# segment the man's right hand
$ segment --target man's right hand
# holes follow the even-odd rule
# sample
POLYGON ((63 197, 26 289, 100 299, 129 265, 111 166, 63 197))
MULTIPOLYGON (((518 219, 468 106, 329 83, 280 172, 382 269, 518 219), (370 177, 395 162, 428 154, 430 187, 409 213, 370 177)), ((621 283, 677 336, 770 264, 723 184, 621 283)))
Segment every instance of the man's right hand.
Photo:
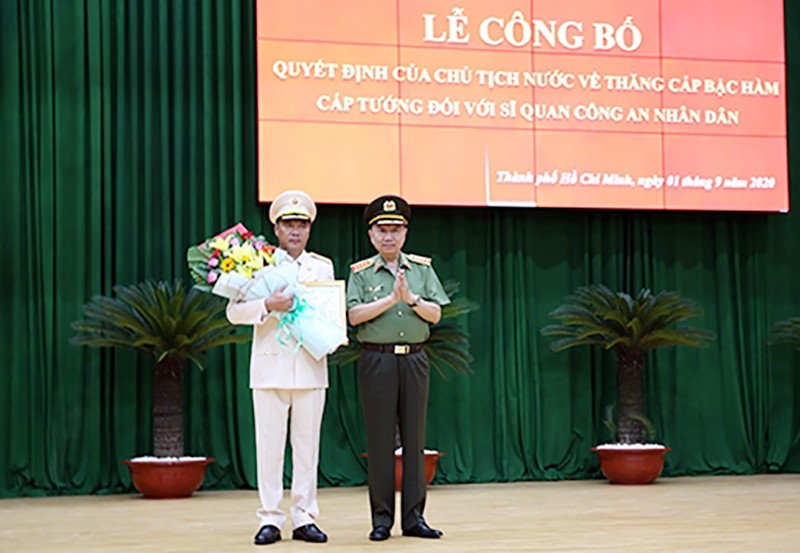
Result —
POLYGON ((395 280, 392 291, 390 295, 393 305, 404 299, 408 292, 407 282, 405 279, 403 270, 399 269, 397 274, 395 280))
POLYGON ((265 301, 265 306, 268 311, 276 311, 285 312, 290 310, 294 304, 295 299, 294 294, 289 294, 285 293, 288 284, 279 288, 270 295, 265 301))
POLYGON ((397 301, 403 301, 407 303, 413 303, 414 294, 411 291, 408 285, 408 282, 405 276, 405 270, 400 269, 397 275, 393 291, 397 297, 397 301))

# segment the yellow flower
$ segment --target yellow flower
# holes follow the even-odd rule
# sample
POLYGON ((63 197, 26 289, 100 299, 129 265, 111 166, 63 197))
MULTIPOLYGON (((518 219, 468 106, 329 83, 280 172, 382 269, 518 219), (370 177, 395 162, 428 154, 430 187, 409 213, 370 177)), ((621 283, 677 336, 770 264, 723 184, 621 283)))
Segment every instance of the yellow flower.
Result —
POLYGON ((241 265, 236 268, 236 272, 245 276, 248 278, 252 278, 252 269, 246 266, 241 265))
POLYGON ((237 263, 242 263, 243 259, 243 254, 240 246, 233 246, 226 252, 226 256, 228 257, 237 263))
POLYGON ((256 270, 263 268, 264 264, 263 260, 260 256, 255 256, 245 262, 245 266, 251 269, 256 270))
POLYGON ((232 247, 227 253, 228 257, 232 258, 237 264, 241 264, 248 261, 255 256, 256 252, 252 246, 248 244, 237 246, 232 247))
POLYGON ((222 271, 227 272, 231 271, 234 268, 235 264, 234 260, 230 258, 226 258, 221 262, 220 267, 222 271))
POLYGON ((230 243, 230 236, 223 238, 214 238, 209 244, 210 248, 220 250, 224 252, 229 249, 230 243))

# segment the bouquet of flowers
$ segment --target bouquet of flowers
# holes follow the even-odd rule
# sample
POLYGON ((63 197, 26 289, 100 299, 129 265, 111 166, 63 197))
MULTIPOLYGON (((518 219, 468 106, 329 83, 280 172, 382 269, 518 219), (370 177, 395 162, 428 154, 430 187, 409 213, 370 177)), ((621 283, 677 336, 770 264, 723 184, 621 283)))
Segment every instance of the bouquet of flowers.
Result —
POLYGON ((196 246, 190 247, 187 252, 187 260, 192 278, 196 281, 195 287, 199 289, 229 298, 253 277, 255 272, 268 266, 276 264, 275 253, 276 248, 268 243, 262 235, 256 235, 239 222, 238 224, 196 246))
POLYGON ((273 313, 269 316, 278 318, 279 341, 288 347, 294 347, 295 351, 302 347, 317 360, 332 352, 347 339, 345 331, 318 317, 316 308, 308 296, 307 291, 298 280, 297 266, 291 263, 281 265, 275 247, 267 243, 263 236, 254 234, 240 223, 188 250, 187 260, 196 288, 230 299, 235 298, 246 301, 266 298, 280 287, 287 286, 284 292, 295 295, 295 305, 292 311, 273 313))

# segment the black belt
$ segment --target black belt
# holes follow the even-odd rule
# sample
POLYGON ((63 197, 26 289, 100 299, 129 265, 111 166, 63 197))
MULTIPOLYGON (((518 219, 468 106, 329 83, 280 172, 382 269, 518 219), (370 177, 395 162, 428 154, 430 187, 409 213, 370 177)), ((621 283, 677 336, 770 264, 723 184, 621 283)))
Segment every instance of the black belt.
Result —
POLYGON ((396 355, 404 355, 421 351, 425 345, 421 343, 409 344, 389 344, 367 343, 362 343, 363 348, 366 350, 393 353, 396 355))

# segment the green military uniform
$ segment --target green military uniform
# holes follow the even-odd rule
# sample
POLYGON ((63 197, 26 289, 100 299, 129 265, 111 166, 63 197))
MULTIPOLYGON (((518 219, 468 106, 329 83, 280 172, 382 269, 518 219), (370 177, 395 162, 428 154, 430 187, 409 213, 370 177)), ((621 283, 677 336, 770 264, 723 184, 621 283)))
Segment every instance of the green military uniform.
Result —
MULTIPOLYGON (((395 421, 399 421, 403 453, 402 528, 406 531, 421 522, 425 504, 424 455, 429 373, 428 359, 422 347, 430 333, 429 323, 418 316, 408 304, 400 302, 376 317, 357 326, 356 337, 365 347, 359 360, 359 383, 366 427, 369 466, 368 477, 373 527, 391 527, 394 520, 394 437, 395 421)), ((376 301, 392 293, 396 277, 386 266, 379 254, 351 265, 347 288, 347 308, 376 301)), ((449 300, 428 258, 400 252, 397 267, 404 270, 409 289, 423 299, 441 305, 448 304, 449 300)))
MULTIPOLYGON (((403 303, 399 303, 376 318, 358 326, 356 337, 361 342, 389 344, 400 343, 418 344, 426 341, 430 333, 429 324, 414 313, 411 307, 403 303)), ((347 302, 348 308, 380 299, 391 294, 396 277, 385 266, 379 254, 352 265, 351 279, 347 288, 347 302)), ((400 253, 398 266, 404 269, 409 288, 423 298, 443 306, 450 302, 431 265, 431 260, 425 257, 400 253)))

